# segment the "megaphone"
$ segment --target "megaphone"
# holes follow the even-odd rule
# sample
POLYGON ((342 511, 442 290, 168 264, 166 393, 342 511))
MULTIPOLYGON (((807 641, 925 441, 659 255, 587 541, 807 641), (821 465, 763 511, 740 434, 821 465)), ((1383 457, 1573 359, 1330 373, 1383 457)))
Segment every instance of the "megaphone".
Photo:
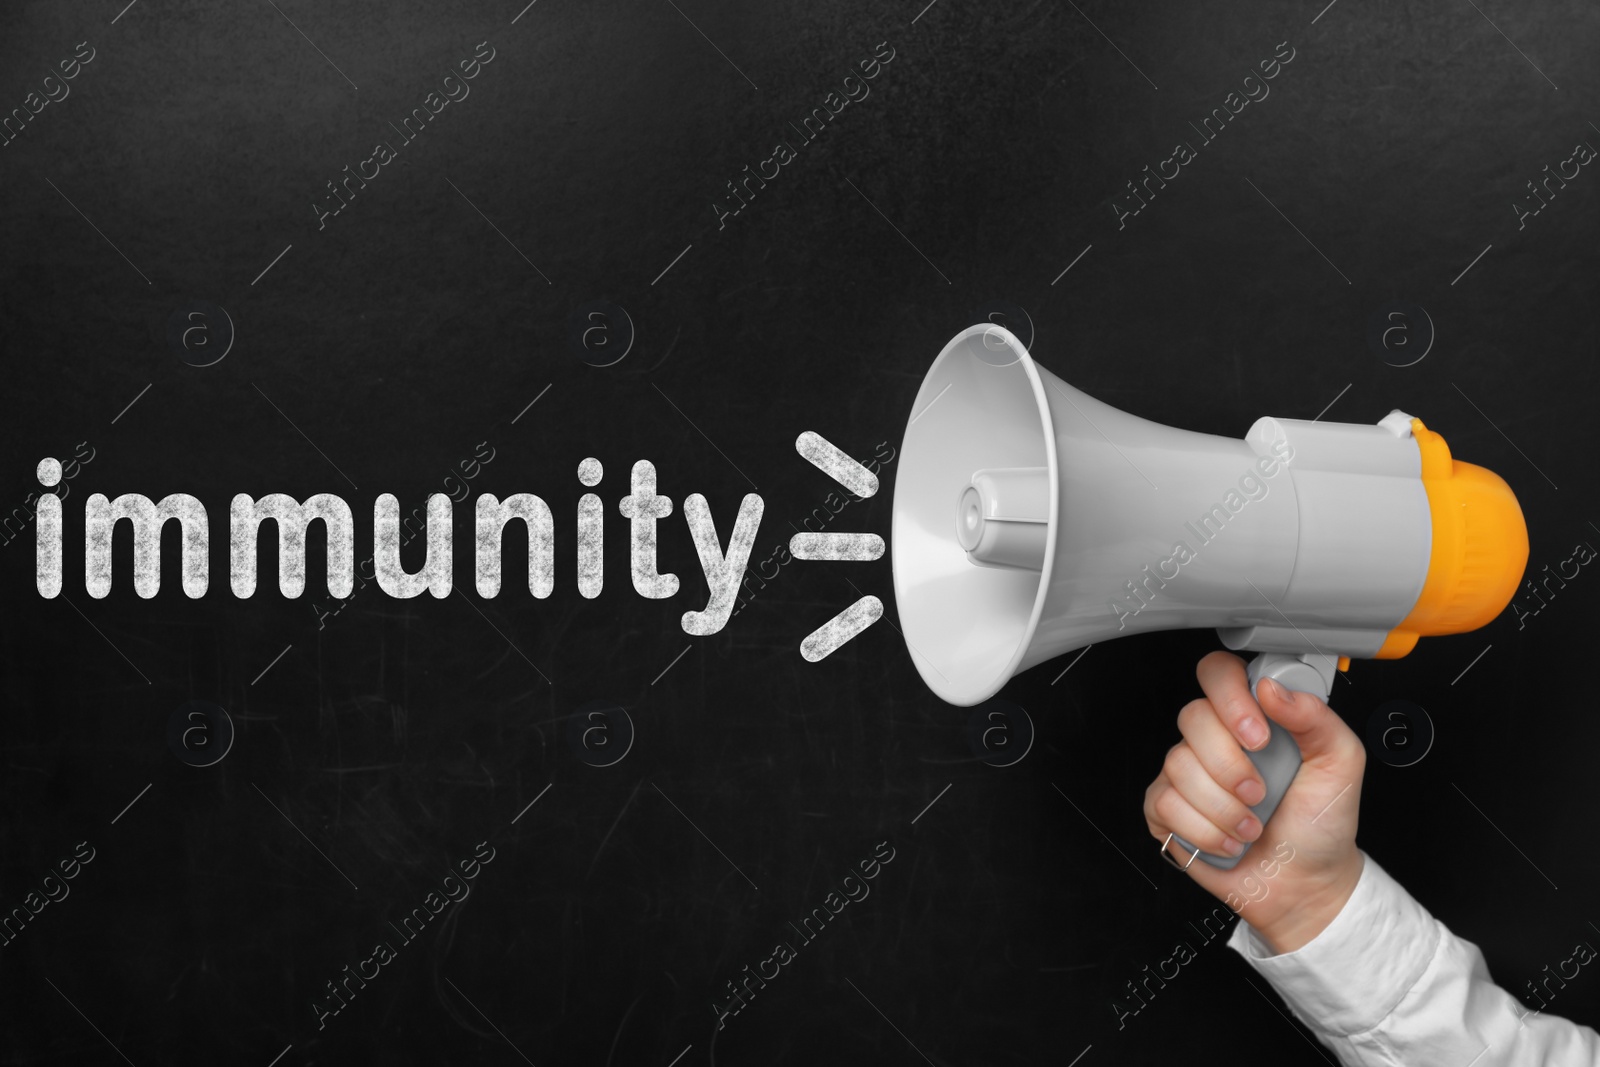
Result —
MULTIPOLYGON (((1424 636, 1465 632, 1483 626, 1504 610, 1521 580, 1530 548, 1523 514, 1507 482, 1482 467, 1454 460, 1442 436, 1397 409, 1374 425, 1260 417, 1242 439, 1182 430, 1134 416, 1086 395, 1037 364, 1014 333, 984 322, 959 332, 935 359, 918 393, 904 434, 892 510, 893 580, 905 642, 923 680, 941 700, 968 707, 990 698, 1015 674, 1055 657, 1112 638, 1172 628, 1216 628, 1224 646, 1258 653, 1247 669, 1252 693, 1262 676, 1327 700, 1335 677, 1354 658, 1399 659, 1424 636)), ((1271 741, 1250 756, 1266 783, 1266 797, 1250 810, 1266 824, 1301 764, 1294 738, 1269 719, 1271 741)), ((1215 868, 1230 869, 1242 858, 1202 853, 1178 836, 1177 843, 1215 868)))

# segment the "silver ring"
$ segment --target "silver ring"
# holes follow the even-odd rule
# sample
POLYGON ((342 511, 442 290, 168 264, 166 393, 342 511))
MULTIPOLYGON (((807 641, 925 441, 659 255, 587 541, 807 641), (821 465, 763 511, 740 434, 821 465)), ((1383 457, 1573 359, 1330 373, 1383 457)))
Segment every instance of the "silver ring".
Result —
POLYGON ((1163 843, 1160 851, 1162 856, 1169 864, 1182 871, 1187 871, 1199 854, 1198 850, 1192 850, 1191 855, 1186 863, 1179 865, 1173 853, 1169 851, 1169 847, 1176 835, 1173 831, 1167 837, 1163 843))

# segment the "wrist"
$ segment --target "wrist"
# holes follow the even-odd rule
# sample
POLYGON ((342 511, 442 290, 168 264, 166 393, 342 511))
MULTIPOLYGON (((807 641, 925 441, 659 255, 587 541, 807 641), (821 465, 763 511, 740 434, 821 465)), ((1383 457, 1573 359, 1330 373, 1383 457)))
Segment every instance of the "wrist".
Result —
POLYGON ((1320 935, 1337 917, 1349 900, 1359 882, 1364 865, 1364 857, 1359 850, 1352 848, 1350 857, 1329 871, 1326 881, 1304 893, 1292 908, 1261 924, 1250 923, 1275 954, 1279 955, 1300 949, 1320 935))

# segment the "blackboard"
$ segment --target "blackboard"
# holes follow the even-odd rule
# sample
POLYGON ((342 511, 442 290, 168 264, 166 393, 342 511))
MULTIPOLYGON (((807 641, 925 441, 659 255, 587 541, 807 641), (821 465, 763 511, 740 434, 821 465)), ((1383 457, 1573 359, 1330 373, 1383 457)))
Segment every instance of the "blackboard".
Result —
MULTIPOLYGON (((3 539, 5 710, 0 912, 35 904, 0 945, 0 1059, 5 1062, 470 1063, 1167 1063, 1226 1033, 1278 1063, 1318 1058, 1272 991, 1220 942, 1189 933, 1217 903, 1160 861, 1139 809, 1216 632, 1188 630, 1107 642, 1017 676, 999 696, 1032 723, 1031 748, 1008 764, 973 749, 972 713, 928 692, 896 627, 891 561, 809 563, 780 551, 800 527, 888 535, 899 449, 921 377, 948 338, 1000 307, 1042 365, 1097 399, 1160 423, 1239 438, 1259 415, 1370 424, 1401 407, 1513 485, 1528 521, 1530 589, 1480 632, 1425 640, 1409 658, 1355 663, 1331 701, 1358 733, 1401 700, 1426 710, 1435 735, 1422 761, 1370 759, 1359 842, 1452 929, 1482 946, 1494 977, 1516 994, 1593 932, 1597 863, 1585 840, 1596 727, 1587 647, 1600 581, 1563 563, 1600 538, 1595 500, 1596 181, 1575 145, 1595 145, 1597 20, 1586 6, 1007 3, 694 3, 213 4, 74 0, 12 11, 4 39, 0 334, 7 350, 3 539), (349 598, 329 597, 322 535, 311 535, 303 595, 284 597, 270 548, 248 599, 229 589, 229 505, 236 494, 338 495, 351 505, 358 565, 373 556, 373 502, 390 493, 418 529, 431 493, 454 497, 452 592, 396 600, 364 577, 349 598), (84 578, 85 501, 93 494, 193 494, 209 514, 209 589, 184 595, 177 523, 165 525, 158 594, 135 593, 131 540, 117 536, 110 596, 91 597, 84 578), (548 502, 557 536, 550 596, 522 585, 528 535, 508 526, 501 595, 476 593, 470 501, 523 492, 548 502), (747 494, 764 508, 734 615, 709 637, 682 628, 710 592, 684 514, 699 493, 724 544, 747 494), (622 498, 641 459, 674 509, 659 525, 658 566, 682 587, 658 600, 634 592, 622 498), (63 462, 64 578, 58 598, 35 587, 38 462, 63 462), (795 452, 805 430, 878 467, 882 491, 854 499, 795 452), (868 593, 884 600, 885 618, 817 664, 799 655, 805 634, 868 593), (593 598, 579 592, 574 527, 586 491, 601 499, 604 583, 593 598), (1198 954, 1135 1018, 1119 1020, 1113 1001, 1182 939, 1198 954), (1205 118, 1277 56, 1270 92, 1207 128, 1205 118), (724 1024, 731 984, 779 968, 724 1024)), ((1548 1010, 1595 1026, 1597 978, 1583 973, 1548 1010)), ((424 565, 420 536, 400 549, 408 570, 424 565)))

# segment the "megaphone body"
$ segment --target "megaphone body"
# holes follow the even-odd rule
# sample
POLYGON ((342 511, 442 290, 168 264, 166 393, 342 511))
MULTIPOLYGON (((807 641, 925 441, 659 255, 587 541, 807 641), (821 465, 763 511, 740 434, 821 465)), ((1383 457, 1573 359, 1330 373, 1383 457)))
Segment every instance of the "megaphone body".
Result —
MULTIPOLYGON (((934 361, 912 406, 896 480, 891 535, 895 592, 904 636, 919 673, 936 695, 955 705, 974 705, 992 696, 1016 673, 1076 649, 1115 637, 1174 628, 1216 628, 1227 648, 1265 653, 1250 664, 1251 687, 1265 674, 1326 699, 1336 671, 1353 658, 1397 658, 1410 652, 1420 636, 1473 630, 1497 616, 1515 592, 1529 555, 1526 526, 1511 489, 1493 472, 1452 459, 1442 437, 1399 410, 1373 425, 1261 417, 1241 439, 1178 429, 1134 416, 1090 397, 1037 364, 1014 334, 982 323, 958 333, 934 361)), ((1273 741, 1253 757, 1267 782, 1267 797, 1253 809, 1264 825, 1299 766, 1299 752, 1286 732, 1272 723, 1273 741)), ((1198 854, 1212 865, 1230 869, 1240 858, 1198 854)))

